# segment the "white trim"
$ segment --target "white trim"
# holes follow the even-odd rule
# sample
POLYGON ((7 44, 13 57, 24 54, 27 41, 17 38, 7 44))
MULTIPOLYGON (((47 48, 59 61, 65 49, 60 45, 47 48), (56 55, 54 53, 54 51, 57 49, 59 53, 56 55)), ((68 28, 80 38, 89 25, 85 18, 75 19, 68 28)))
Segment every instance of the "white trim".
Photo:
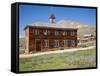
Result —
POLYGON ((62 30, 62 35, 65 36, 66 36, 66 31, 64 30, 62 30))
POLYGON ((59 40, 54 40, 54 47, 59 47, 59 40), (58 46, 55 46, 55 41, 58 41, 58 45, 57 43, 58 46))
POLYGON ((66 45, 66 40, 64 40, 66 39, 62 40, 62 44, 65 49, 66 45), (64 41, 64 46, 63 44, 64 41))
POLYGON ((70 45, 71 47, 75 47, 75 40, 70 40, 70 45))
POLYGON ((49 48, 50 44, 50 40, 48 39, 43 40, 45 41, 45 48, 49 48), (47 45, 46 47, 46 43, 47 41, 47 45), (49 45, 48 43, 49 40, 49 45))
POLYGON ((75 31, 73 29, 70 33, 71 36, 74 36, 75 35, 75 31))

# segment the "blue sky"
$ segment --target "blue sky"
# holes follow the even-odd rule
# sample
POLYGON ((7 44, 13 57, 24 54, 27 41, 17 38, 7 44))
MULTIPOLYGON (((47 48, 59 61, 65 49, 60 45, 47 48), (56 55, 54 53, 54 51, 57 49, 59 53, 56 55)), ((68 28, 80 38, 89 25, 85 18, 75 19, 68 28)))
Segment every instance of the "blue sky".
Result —
POLYGON ((24 29, 27 24, 31 24, 35 22, 49 22, 49 17, 52 12, 55 14, 56 18, 55 20, 57 21, 64 20, 70 20, 79 22, 83 24, 90 25, 90 26, 92 25, 96 25, 96 9, 83 8, 67 7, 60 7, 56 6, 58 7, 53 7, 53 10, 51 10, 52 8, 52 6, 45 6, 29 5, 20 5, 19 8, 19 37, 24 37, 24 29))

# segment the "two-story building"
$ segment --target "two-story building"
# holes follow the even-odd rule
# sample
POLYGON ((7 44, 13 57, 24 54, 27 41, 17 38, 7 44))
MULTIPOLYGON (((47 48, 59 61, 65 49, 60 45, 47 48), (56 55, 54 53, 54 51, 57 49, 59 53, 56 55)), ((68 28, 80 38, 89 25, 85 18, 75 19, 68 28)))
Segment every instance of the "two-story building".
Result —
POLYGON ((36 51, 47 51, 48 49, 59 48, 59 49, 61 48, 65 49, 66 48, 73 48, 77 47, 77 28, 74 27, 70 25, 66 25, 58 24, 55 22, 55 17, 53 13, 49 18, 50 18, 50 23, 38 23, 40 22, 28 25, 24 28, 25 32, 25 50, 26 48, 25 52, 28 53, 36 51))

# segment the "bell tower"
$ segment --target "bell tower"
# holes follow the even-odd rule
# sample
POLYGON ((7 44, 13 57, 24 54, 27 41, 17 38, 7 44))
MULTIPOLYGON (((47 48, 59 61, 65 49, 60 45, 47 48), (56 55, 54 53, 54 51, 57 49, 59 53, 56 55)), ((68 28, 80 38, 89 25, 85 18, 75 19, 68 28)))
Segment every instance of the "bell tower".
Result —
POLYGON ((50 13, 51 13, 50 17, 49 15, 50 23, 55 23, 55 16, 53 11, 54 7, 51 7, 50 13))
POLYGON ((51 14, 49 18, 50 19, 50 23, 55 23, 55 15, 53 14, 51 14))

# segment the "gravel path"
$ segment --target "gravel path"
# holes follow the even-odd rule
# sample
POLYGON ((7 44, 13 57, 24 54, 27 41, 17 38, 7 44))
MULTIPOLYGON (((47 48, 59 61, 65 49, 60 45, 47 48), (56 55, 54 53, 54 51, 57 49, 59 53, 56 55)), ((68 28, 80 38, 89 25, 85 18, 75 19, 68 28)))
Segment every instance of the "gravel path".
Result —
POLYGON ((68 52, 72 52, 81 50, 85 50, 95 48, 95 46, 89 46, 91 47, 81 48, 75 48, 69 49, 59 50, 53 51, 43 52, 31 54, 20 54, 20 56, 18 57, 23 58, 28 58, 29 57, 42 55, 48 54, 61 53, 68 52))

